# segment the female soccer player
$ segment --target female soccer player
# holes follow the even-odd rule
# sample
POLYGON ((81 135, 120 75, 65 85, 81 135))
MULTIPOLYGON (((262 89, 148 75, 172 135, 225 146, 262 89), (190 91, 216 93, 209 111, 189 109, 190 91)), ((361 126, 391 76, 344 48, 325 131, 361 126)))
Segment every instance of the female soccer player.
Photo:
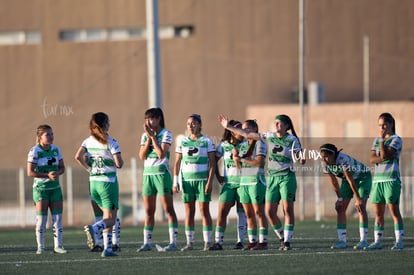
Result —
POLYGON ((382 113, 378 119, 378 124, 379 130, 378 137, 374 139, 371 151, 370 160, 372 164, 375 164, 375 171, 373 181, 373 189, 371 195, 371 200, 373 204, 375 214, 374 235, 374 242, 366 248, 368 250, 381 249, 383 244, 381 244, 384 228, 384 221, 385 207, 387 206, 394 222, 395 244, 390 248, 393 250, 400 250, 404 249, 403 242, 404 229, 403 222, 399 207, 401 190, 401 183, 399 163, 403 143, 401 138, 396 133, 395 118, 389 113, 382 113))
POLYGON ((33 199, 35 204, 36 216, 36 239, 38 247, 36 254, 42 254, 45 250, 45 234, 49 208, 52 216, 54 243, 54 252, 61 254, 68 253, 62 246, 63 234, 62 218, 63 198, 59 180, 59 176, 63 174, 65 170, 63 158, 61 151, 57 146, 53 144, 54 138, 54 134, 50 125, 40 125, 37 129, 37 134, 36 145, 32 147, 28 154, 27 165, 27 175, 34 178, 33 187, 33 199))
POLYGON ((103 214, 103 219, 98 221, 92 225, 87 225, 84 227, 87 237, 87 243, 90 249, 93 250, 98 240, 103 237, 104 250, 101 255, 103 257, 117 256, 112 249, 112 228, 115 223, 119 206, 119 188, 117 176, 117 169, 122 168, 123 162, 119 145, 117 141, 108 134, 110 123, 108 115, 101 112, 92 115, 89 125, 91 135, 83 141, 75 156, 76 161, 89 173, 90 190, 90 194, 92 198, 102 210, 103 214), (87 151, 90 155, 90 161, 85 163, 85 155, 87 151))
MULTIPOLYGON (((238 191, 240 199, 247 217, 249 245, 244 250, 263 250, 267 249, 268 233, 268 222, 265 213, 266 182, 264 169, 267 152, 267 145, 261 140, 258 141, 250 139, 242 142, 239 147, 239 154, 233 159, 237 162, 241 162, 242 166, 241 170, 240 187, 238 191), (257 232, 259 236, 257 239, 257 232)), ((246 120, 242 125, 242 129, 248 132, 253 132, 258 133, 258 126, 255 120, 246 120)))
POLYGON ((359 217, 359 229, 360 241, 353 248, 360 250, 368 246, 367 240, 368 228, 368 215, 366 209, 367 201, 370 193, 372 182, 371 172, 364 164, 348 155, 343 153, 333 144, 323 144, 320 148, 324 173, 329 175, 330 182, 338 198, 335 204, 335 208, 337 212, 337 225, 338 241, 330 248, 337 249, 343 249, 347 248, 347 223, 346 210, 353 196, 355 196, 355 208, 357 209, 359 217), (341 185, 338 184, 337 177, 342 179, 341 185))
POLYGON ((293 167, 293 161, 298 159, 301 164, 304 164, 306 160, 300 157, 301 145, 295 131, 291 119, 286 115, 279 115, 275 117, 274 126, 276 131, 272 132, 262 133, 249 132, 229 125, 228 120, 225 116, 219 114, 219 121, 223 127, 248 139, 261 140, 265 141, 268 147, 267 182, 265 211, 269 222, 281 243, 280 250, 291 250, 290 242, 293 235, 295 218, 294 217, 294 204, 297 186, 296 178, 293 167), (283 210, 285 216, 284 227, 277 215, 277 210, 280 202, 282 202, 283 210), (288 133, 289 129, 293 134, 288 133))
MULTIPOLYGON (((243 138, 225 129, 223 135, 222 140, 218 145, 216 151, 216 159, 217 163, 222 158, 222 169, 216 169, 216 176, 219 182, 222 186, 220 191, 218 211, 215 234, 215 243, 209 250, 223 250, 224 233, 227 225, 227 218, 230 211, 233 206, 236 205, 238 225, 237 229, 238 233, 238 239, 235 248, 243 248, 243 242, 246 232, 246 217, 238 195, 238 190, 240 186, 240 170, 234 160, 237 154, 238 145, 242 142, 243 138), (223 175, 219 175, 219 170, 223 170, 223 175)), ((230 120, 229 124, 235 127, 241 128, 242 125, 240 121, 230 120)))
POLYGON ((151 250, 152 234, 155 222, 156 199, 158 194, 163 208, 168 217, 169 233, 169 237, 170 241, 169 245, 163 248, 164 251, 177 251, 176 241, 178 232, 178 226, 177 217, 173 206, 172 183, 171 175, 169 169, 170 147, 172 143, 172 135, 170 131, 165 128, 165 124, 163 112, 160 108, 151 108, 146 111, 144 115, 145 119, 144 128, 144 132, 141 138, 141 144, 139 152, 140 159, 144 161, 143 186, 142 195, 146 214, 143 233, 144 235, 144 244, 138 250, 138 252, 151 250))
POLYGON ((196 200, 199 200, 199 207, 202 218, 204 246, 205 251, 209 250, 211 245, 212 225, 212 220, 209 207, 213 185, 213 179, 216 165, 215 156, 215 147, 213 141, 209 138, 201 133, 202 122, 200 114, 192 114, 187 119, 187 127, 188 135, 179 142, 176 147, 176 155, 174 169, 174 183, 173 188, 174 192, 178 192, 180 188, 179 182, 181 182, 182 197, 185 207, 185 232, 187 245, 180 250, 184 251, 193 249, 195 224, 194 224, 196 200))

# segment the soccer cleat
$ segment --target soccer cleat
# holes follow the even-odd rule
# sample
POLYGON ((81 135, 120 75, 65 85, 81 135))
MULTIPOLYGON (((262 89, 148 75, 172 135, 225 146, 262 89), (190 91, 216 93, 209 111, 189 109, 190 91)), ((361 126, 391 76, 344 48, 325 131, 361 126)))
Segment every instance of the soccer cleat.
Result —
POLYGON ((267 250, 268 248, 267 243, 257 243, 256 246, 253 247, 249 250, 267 250))
POLYGON ((257 242, 253 242, 251 243, 249 242, 247 246, 242 249, 243 250, 247 251, 248 250, 252 250, 252 248, 254 248, 257 244, 257 242))
POLYGON ((91 252, 102 252, 103 251, 103 247, 99 245, 95 245, 93 249, 92 248, 91 252))
POLYGON ((347 247, 347 243, 343 241, 340 241, 336 242, 333 246, 332 244, 331 249, 346 249, 347 247))
POLYGON ((391 247, 391 250, 403 250, 404 247, 402 242, 397 242, 394 244, 395 245, 391 247))
POLYGON ((223 250, 223 248, 221 244, 217 243, 214 243, 216 244, 212 244, 214 245, 210 247, 209 250, 212 251, 223 250))
POLYGON ((106 257, 119 256, 111 250, 104 250, 101 255, 101 257, 106 257))
POLYGON ((238 250, 242 250, 244 247, 243 243, 239 242, 235 244, 237 245, 234 246, 234 249, 238 250))
POLYGON ((113 244, 112 247, 112 251, 116 252, 120 252, 121 250, 121 249, 120 245, 116 244, 113 244))
POLYGON ((168 251, 166 252, 171 251, 177 251, 178 249, 176 245, 177 244, 172 243, 170 244, 169 244, 163 248, 163 251, 168 251))
POLYGON ((209 242, 205 242, 204 245, 203 251, 204 250, 205 251, 209 251, 210 249, 210 243, 209 242))
POLYGON ((192 243, 188 243, 185 247, 181 248, 181 251, 189 251, 193 250, 193 246, 192 243))
POLYGON ((96 243, 95 233, 93 228, 92 225, 87 225, 83 227, 87 237, 87 245, 92 252, 94 248, 97 242, 96 243))
POLYGON ((375 250, 382 249, 382 244, 379 242, 376 242, 372 243, 368 246, 365 248, 363 249, 366 250, 375 250))
POLYGON ((39 254, 43 254, 45 251, 46 250, 42 247, 38 247, 37 252, 36 250, 36 254, 41 255, 39 254))
POLYGON ((365 249, 368 245, 369 244, 365 241, 360 241, 360 242, 356 244, 353 248, 355 250, 361 250, 365 249))
POLYGON ((151 251, 152 249, 151 245, 149 244, 144 244, 136 251, 138 252, 142 252, 151 251))
POLYGON ((54 248, 54 253, 61 254, 66 254, 67 252, 68 251, 64 249, 63 246, 59 246, 54 248))
POLYGON ((278 248, 280 249, 278 250, 285 251, 291 250, 290 243, 291 242, 284 242, 282 246, 278 248))

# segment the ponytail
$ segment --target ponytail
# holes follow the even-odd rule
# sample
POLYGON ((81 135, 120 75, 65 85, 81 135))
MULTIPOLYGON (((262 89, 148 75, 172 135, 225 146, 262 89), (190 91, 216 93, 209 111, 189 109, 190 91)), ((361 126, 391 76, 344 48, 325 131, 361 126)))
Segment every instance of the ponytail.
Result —
POLYGON ((108 137, 106 131, 108 130, 109 124, 109 119, 108 115, 102 112, 98 112, 98 113, 93 114, 90 121, 90 131, 91 135, 101 143, 103 144, 107 144, 108 142, 108 137))
POLYGON ((301 144, 298 136, 294 128, 294 126, 290 117, 284 114, 283 114, 275 117, 275 120, 279 120, 283 122, 284 124, 288 125, 287 130, 290 130, 293 136, 294 135, 297 139, 298 140, 300 147, 301 145, 301 144))

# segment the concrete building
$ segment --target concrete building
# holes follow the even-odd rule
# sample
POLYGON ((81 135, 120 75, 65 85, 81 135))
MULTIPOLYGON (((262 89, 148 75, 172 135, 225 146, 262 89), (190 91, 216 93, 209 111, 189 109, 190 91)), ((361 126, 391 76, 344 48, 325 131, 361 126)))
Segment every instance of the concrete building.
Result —
MULTIPOLYGON (((51 124, 55 131, 55 141, 62 149, 67 163, 72 165, 74 152, 88 132, 88 123, 91 113, 102 110, 110 115, 112 124, 111 132, 120 142, 125 158, 136 156, 143 114, 148 107, 145 25, 145 0, 119 0, 115 1, 85 0, 0 0, 0 90, 1 98, 0 118, 8 127, 0 133, 2 157, 0 163, 3 168, 24 166, 28 148, 34 143, 36 126, 43 123, 51 124)), ((298 71, 298 1, 286 0, 173 0, 159 0, 161 35, 162 93, 167 126, 176 135, 184 132, 186 115, 197 112, 204 118, 204 133, 213 136, 221 136, 221 128, 216 122, 216 114, 222 113, 241 118, 246 117, 246 108, 251 105, 291 103, 297 101, 298 71)), ((400 0, 397 4, 388 0, 306 0, 305 49, 305 82, 317 81, 323 84, 326 102, 360 102, 363 98, 363 36, 370 37, 370 102, 408 101, 414 97, 410 79, 414 72, 414 43, 412 37, 414 1, 400 0)))

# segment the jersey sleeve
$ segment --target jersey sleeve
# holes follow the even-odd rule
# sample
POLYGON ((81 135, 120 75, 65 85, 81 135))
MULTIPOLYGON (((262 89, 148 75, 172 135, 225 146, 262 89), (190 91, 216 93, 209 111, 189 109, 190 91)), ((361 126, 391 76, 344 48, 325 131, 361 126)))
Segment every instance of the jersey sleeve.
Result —
POLYGON ((217 151, 216 150, 215 145, 212 139, 210 138, 208 138, 208 153, 213 152, 217 151))
POLYGON ((266 143, 261 140, 257 142, 255 146, 256 155, 260 155, 265 156, 267 155, 267 147, 266 143))
POLYGON ((113 138, 112 137, 109 145, 109 148, 112 155, 114 155, 122 152, 121 151, 121 150, 119 145, 117 141, 113 138))
POLYGON ((147 141, 148 138, 147 137, 146 133, 143 133, 141 136, 140 142, 140 146, 144 146, 146 141, 147 141))
POLYGON ((167 130, 165 130, 162 136, 161 143, 165 143, 171 145, 173 140, 173 137, 171 132, 167 130))
POLYGON ((223 151, 222 144, 221 142, 217 145, 216 152, 216 158, 220 158, 223 157, 223 151))
POLYGON ((32 163, 37 164, 38 159, 37 158, 36 150, 36 146, 31 148, 28 154, 27 161, 28 162, 32 163))

